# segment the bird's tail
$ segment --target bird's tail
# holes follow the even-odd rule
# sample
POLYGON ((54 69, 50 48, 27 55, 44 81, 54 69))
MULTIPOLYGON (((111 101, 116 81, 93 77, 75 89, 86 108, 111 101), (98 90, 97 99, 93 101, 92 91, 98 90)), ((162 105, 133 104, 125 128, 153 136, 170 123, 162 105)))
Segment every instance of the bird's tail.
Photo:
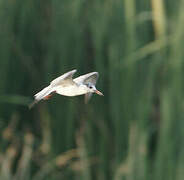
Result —
POLYGON ((36 104, 40 101, 36 100, 35 100, 30 104, 29 104, 28 108, 29 106, 29 110, 30 109, 36 104))
POLYGON ((50 86, 49 86, 45 88, 36 94, 34 96, 35 100, 29 105, 29 109, 30 109, 37 103, 41 100, 48 96, 50 94, 54 91, 52 87, 50 86))

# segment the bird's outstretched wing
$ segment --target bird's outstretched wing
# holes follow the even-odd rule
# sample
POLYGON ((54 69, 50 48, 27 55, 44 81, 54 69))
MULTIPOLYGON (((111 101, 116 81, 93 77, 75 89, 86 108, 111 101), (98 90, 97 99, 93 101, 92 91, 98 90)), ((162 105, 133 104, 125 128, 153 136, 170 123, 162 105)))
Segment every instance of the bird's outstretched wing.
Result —
MULTIPOLYGON (((78 77, 73 80, 73 81, 78 84, 82 84, 93 83, 91 84, 96 85, 96 83, 98 79, 99 75, 98 72, 93 72, 86 74, 78 77)), ((84 98, 85 104, 87 104, 90 99, 92 95, 92 93, 86 93, 85 96, 85 100, 84 98)))
POLYGON ((29 106, 30 109, 37 103, 41 100, 43 99, 45 100, 47 99, 56 92, 55 87, 61 85, 62 85, 75 84, 75 83, 72 78, 73 74, 78 70, 73 70, 71 71, 70 71, 53 80, 50 84, 50 85, 46 87, 36 94, 34 96, 35 99, 29 106))
POLYGON ((72 78, 74 74, 77 70, 76 69, 71 71, 70 71, 53 80, 52 82, 51 80, 50 86, 54 87, 55 86, 62 85, 70 83, 70 84, 74 83, 73 79, 72 78))
POLYGON ((86 74, 78 77, 72 80, 76 83, 79 84, 86 84, 90 82, 91 83, 94 85, 96 85, 96 83, 98 79, 99 75, 98 72, 93 72, 86 74))

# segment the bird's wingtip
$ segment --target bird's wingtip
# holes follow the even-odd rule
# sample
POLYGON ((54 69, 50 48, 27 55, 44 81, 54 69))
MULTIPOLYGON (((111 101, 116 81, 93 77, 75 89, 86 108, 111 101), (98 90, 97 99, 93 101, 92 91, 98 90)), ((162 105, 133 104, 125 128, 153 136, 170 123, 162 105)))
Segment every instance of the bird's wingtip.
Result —
POLYGON ((97 74, 95 75, 99 76, 99 73, 97 72, 93 72, 93 74, 97 74))

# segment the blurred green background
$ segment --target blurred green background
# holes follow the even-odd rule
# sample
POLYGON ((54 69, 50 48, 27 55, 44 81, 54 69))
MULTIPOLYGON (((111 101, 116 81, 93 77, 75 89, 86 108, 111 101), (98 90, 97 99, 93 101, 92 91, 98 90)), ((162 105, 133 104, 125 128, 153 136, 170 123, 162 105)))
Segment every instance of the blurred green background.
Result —
POLYGON ((169 0, 85 0, 0 0, 0 7, 0 180, 58 180, 62 179, 79 180, 179 180, 184 180, 184 71, 184 13, 184 0, 173 1, 169 0), (33 95, 49 84, 51 80, 72 69, 77 69, 75 76, 98 70, 100 76, 96 87, 104 93, 104 98, 94 94, 89 104, 85 105, 83 96, 73 97, 55 96, 50 100, 39 103, 33 109, 29 110, 27 105, 33 100, 33 95))

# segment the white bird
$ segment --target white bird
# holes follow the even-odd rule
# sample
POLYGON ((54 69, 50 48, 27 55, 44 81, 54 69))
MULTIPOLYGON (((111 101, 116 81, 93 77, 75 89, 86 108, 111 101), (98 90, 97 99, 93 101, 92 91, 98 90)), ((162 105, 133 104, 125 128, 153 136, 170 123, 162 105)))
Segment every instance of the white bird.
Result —
POLYGON ((43 99, 44 100, 45 100, 49 99, 52 95, 56 93, 61 95, 68 96, 76 96, 85 94, 85 104, 89 100, 93 92, 94 93, 95 93, 102 96, 104 95, 99 91, 98 91, 95 86, 99 75, 98 72, 92 72, 78 77, 74 79, 72 79, 72 78, 74 74, 77 70, 72 70, 51 81, 50 85, 46 87, 42 90, 36 94, 34 96, 35 99, 33 103, 29 105, 29 108, 31 108, 38 102, 43 99))

